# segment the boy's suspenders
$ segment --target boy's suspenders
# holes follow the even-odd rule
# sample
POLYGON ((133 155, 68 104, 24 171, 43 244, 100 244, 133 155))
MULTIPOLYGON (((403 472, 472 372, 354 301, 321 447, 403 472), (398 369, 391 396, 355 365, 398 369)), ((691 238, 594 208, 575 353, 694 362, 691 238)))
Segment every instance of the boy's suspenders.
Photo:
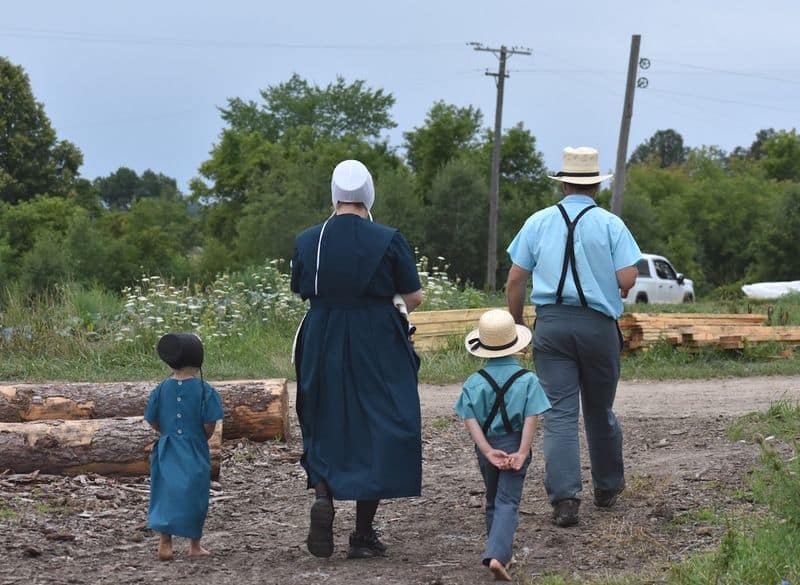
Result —
POLYGON ((513 429, 507 413, 504 397, 506 393, 517 379, 530 371, 526 369, 521 369, 514 373, 505 383, 502 388, 497 383, 486 370, 482 369, 477 372, 489 383, 496 395, 495 401, 482 427, 485 436, 499 409, 502 418, 504 427, 507 433, 512 433, 513 429))

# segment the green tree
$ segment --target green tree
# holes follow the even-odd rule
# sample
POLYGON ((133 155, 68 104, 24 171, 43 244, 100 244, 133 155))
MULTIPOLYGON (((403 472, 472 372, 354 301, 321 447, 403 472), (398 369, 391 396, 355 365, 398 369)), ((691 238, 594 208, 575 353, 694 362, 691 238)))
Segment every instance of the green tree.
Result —
POLYGON ((228 108, 221 108, 222 118, 234 132, 259 133, 271 141, 277 141, 288 129, 307 126, 322 136, 337 138, 351 136, 362 139, 378 138, 382 130, 395 127, 390 111, 396 101, 393 95, 380 89, 372 91, 362 79, 349 84, 341 77, 324 88, 311 84, 295 73, 287 82, 274 86, 270 86, 261 91, 262 104, 237 98, 228 99, 228 108))
POLYGON ((478 135, 482 121, 482 115, 480 110, 471 106, 461 107, 438 101, 432 107, 426 116, 424 124, 404 134, 407 162, 416 175, 417 186, 426 201, 426 192, 431 186, 435 176, 449 161, 465 151, 478 148, 480 143, 478 135))
POLYGON ((764 153, 761 159, 761 163, 768 177, 780 181, 791 181, 796 182, 800 181, 800 138, 794 128, 790 131, 781 131, 776 133, 764 143, 763 148, 764 153))
POLYGON ((139 186, 139 178, 137 173, 132 169, 125 167, 121 167, 117 170, 106 177, 99 177, 95 179, 94 186, 98 193, 102 202, 112 209, 128 209, 135 199, 137 190, 139 186))
POLYGON ((738 158, 743 158, 755 160, 760 160, 765 153, 764 148, 765 143, 775 136, 778 133, 772 128, 758 130, 756 134, 756 138, 749 148, 741 147, 737 147, 732 151, 732 156, 738 158))
POLYGON ((488 183, 484 173, 467 157, 453 159, 444 166, 434 179, 429 192, 430 204, 425 213, 425 243, 423 252, 430 257, 443 256, 450 265, 450 272, 474 283, 483 283, 485 279, 488 226, 488 183))
POLYGON ((747 275, 754 281, 774 281, 797 280, 800 273, 800 240, 797 236, 800 231, 800 184, 791 184, 774 198, 765 221, 761 224, 760 229, 755 230, 754 237, 751 241, 751 252, 756 261, 752 263, 747 275))
POLYGON ((684 164, 686 160, 687 153, 682 136, 673 129, 655 131, 653 136, 636 148, 628 161, 629 165, 638 164, 653 161, 661 168, 684 164))
POLYGON ((176 198, 181 197, 175 179, 149 169, 143 172, 141 177, 132 169, 125 167, 121 167, 107 176, 95 178, 94 187, 98 193, 102 202, 111 209, 129 209, 134 202, 145 197, 176 198))
POLYGON ((68 194, 82 163, 82 155, 76 146, 66 141, 58 141, 42 104, 36 101, 31 90, 29 78, 22 68, 14 65, 7 59, 0 57, 0 201, 14 203, 31 199, 38 195, 47 194, 61 196, 68 194))

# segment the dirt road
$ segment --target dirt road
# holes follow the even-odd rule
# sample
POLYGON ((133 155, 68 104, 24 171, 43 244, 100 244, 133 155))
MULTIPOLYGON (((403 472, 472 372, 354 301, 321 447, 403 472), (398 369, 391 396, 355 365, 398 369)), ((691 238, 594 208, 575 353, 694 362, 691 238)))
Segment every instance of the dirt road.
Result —
MULTIPOLYGON (((424 386, 420 388, 423 416, 424 465, 423 496, 382 504, 376 521, 390 552, 386 560, 346 561, 347 537, 354 520, 354 505, 339 502, 335 523, 335 555, 327 561, 310 556, 304 546, 310 500, 302 470, 296 462, 301 448, 296 423, 289 444, 228 443, 224 448, 221 484, 215 485, 204 542, 215 554, 211 559, 191 560, 185 556, 186 541, 177 541, 177 559, 169 564, 155 561, 156 536, 146 530, 147 484, 144 478, 117 480, 91 475, 76 478, 0 476, 0 585, 59 583, 148 583, 241 585, 282 584, 390 584, 455 585, 491 582, 480 562, 484 535, 482 509, 483 487, 468 436, 450 409, 460 388, 424 386)), ((584 469, 584 500, 579 527, 564 530, 550 525, 548 503, 542 485, 541 445, 538 438, 525 490, 516 545, 517 562, 512 571, 518 582, 533 583, 545 572, 573 572, 581 575, 630 573, 643 577, 700 550, 716 546, 724 530, 723 516, 755 513, 753 506, 740 497, 747 471, 757 463, 758 447, 749 442, 729 442, 724 430, 734 415, 765 407, 782 397, 800 401, 800 376, 680 382, 625 382, 620 385, 617 408, 624 430, 628 488, 613 510, 600 510, 592 507, 588 468, 584 469)))

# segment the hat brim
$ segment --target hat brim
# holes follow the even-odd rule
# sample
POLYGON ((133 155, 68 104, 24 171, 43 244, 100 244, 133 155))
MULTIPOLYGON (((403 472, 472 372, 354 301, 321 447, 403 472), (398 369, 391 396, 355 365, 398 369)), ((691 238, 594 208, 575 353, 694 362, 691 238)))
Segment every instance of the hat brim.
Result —
POLYGON ((548 176, 548 178, 557 181, 564 183, 587 185, 597 184, 613 177, 612 173, 607 175, 602 175, 589 177, 567 176, 548 176))
POLYGON ((500 350, 490 350, 483 347, 472 349, 470 341, 479 337, 479 328, 474 329, 465 337, 464 344, 466 349, 469 353, 478 357, 486 358, 501 357, 511 355, 520 352, 529 345, 532 339, 532 333, 530 329, 523 325, 516 324, 517 340, 513 346, 500 350))

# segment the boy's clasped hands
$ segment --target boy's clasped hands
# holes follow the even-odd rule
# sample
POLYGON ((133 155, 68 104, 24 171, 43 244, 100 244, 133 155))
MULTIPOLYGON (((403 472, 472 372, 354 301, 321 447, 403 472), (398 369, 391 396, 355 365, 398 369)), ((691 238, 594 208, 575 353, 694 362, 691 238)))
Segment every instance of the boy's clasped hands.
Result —
POLYGON ((490 463, 499 469, 504 470, 520 470, 522 467, 527 457, 527 453, 520 451, 510 454, 498 449, 491 448, 482 454, 484 455, 490 463))

